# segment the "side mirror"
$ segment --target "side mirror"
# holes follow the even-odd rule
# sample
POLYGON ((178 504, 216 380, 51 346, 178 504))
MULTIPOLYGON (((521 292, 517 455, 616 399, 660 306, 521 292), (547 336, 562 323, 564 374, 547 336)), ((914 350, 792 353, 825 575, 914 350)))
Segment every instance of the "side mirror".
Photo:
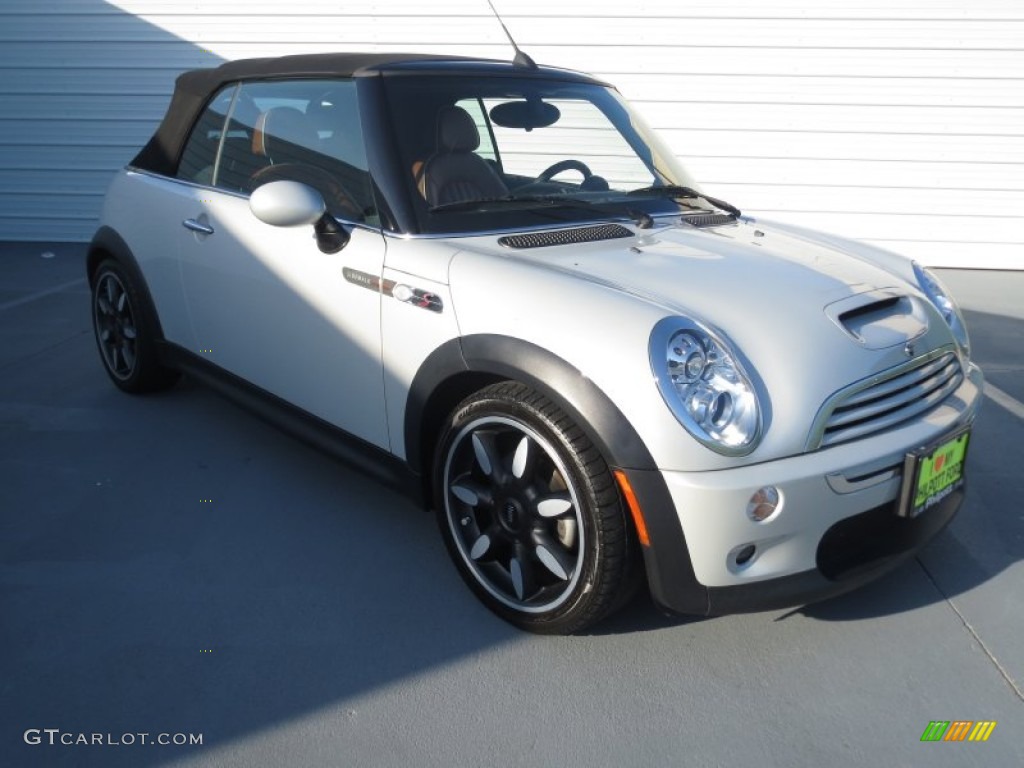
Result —
POLYGON ((281 180, 267 183, 254 190, 250 197, 250 208, 255 216, 262 221, 273 226, 290 227, 313 224, 325 216, 326 206, 321 194, 310 186, 295 181, 281 180))
POLYGON ((318 248, 325 253, 335 253, 346 246, 351 236, 326 210, 324 199, 318 191, 303 183, 287 180, 267 182, 254 190, 250 197, 250 209, 258 219, 273 226, 290 227, 313 224, 318 248))

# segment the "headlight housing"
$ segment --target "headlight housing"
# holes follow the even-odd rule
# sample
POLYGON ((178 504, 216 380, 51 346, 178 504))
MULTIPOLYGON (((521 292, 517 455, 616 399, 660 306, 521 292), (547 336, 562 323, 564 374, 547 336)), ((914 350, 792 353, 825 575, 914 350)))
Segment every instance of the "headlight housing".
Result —
POLYGON ((649 345, 649 358, 656 382, 663 399, 680 423, 702 444, 723 455, 746 455, 754 449, 761 436, 761 409, 755 388, 734 350, 724 337, 695 321, 682 317, 668 317, 657 323, 651 334, 649 345))
POLYGON ((950 328, 958 344, 966 357, 970 355, 969 340, 965 323, 958 307, 951 297, 948 290, 934 273, 914 261, 912 265, 917 284, 922 291, 939 312, 950 328))

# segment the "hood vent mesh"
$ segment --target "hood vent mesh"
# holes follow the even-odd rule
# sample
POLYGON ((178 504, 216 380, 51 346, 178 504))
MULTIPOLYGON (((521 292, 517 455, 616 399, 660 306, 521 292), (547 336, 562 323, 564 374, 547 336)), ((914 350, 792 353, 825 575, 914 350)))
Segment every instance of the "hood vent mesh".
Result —
POLYGON ((632 237, 634 233, 625 227, 615 224, 603 225, 507 236, 499 237, 498 244, 510 248, 525 249, 574 244, 621 238, 632 237))
POLYGON ((709 213, 707 214, 684 215, 681 221, 694 227, 701 228, 720 226, 733 223, 737 220, 730 214, 709 213))

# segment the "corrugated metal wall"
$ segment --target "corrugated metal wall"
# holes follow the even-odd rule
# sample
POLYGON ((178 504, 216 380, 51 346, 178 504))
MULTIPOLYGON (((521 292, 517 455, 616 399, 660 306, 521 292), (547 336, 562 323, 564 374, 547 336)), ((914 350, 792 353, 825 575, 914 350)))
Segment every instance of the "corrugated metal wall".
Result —
MULTIPOLYGON (((936 265, 1024 268, 1024 5, 1018 0, 740 0, 702 5, 660 0, 617 5, 571 0, 497 0, 496 5, 521 46, 540 62, 590 71, 615 82, 661 132, 707 189, 752 213, 876 242, 936 265)), ((330 50, 415 50, 508 57, 509 49, 484 0, 450 0, 347 3, 317 0, 287 5, 276 0, 50 0, 2 0, 0 15, 0 239, 85 240, 91 233, 106 180, 144 142, 164 109, 175 72, 244 56, 330 50)))

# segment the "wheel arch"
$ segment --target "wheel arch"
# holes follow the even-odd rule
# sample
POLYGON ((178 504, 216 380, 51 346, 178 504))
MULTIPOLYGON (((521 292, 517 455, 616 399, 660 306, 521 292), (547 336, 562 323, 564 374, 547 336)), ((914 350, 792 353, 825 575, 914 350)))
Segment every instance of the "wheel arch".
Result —
POLYGON ((147 316, 147 320, 158 339, 162 340, 164 336, 158 314, 146 281, 136 258, 124 239, 111 227, 105 225, 100 227, 94 235, 87 249, 86 270, 88 283, 92 289, 96 270, 105 259, 112 259, 128 272, 141 293, 145 304, 143 310, 147 316))
POLYGON ((467 396, 489 384, 504 380, 517 380, 541 392, 564 411, 578 425, 601 452, 610 467, 624 471, 639 502, 650 534, 650 545, 642 548, 649 589, 656 603, 671 612, 707 614, 707 590, 695 577, 685 537, 663 477, 641 437, 611 399, 592 381, 569 362, 532 343, 517 338, 492 334, 477 334, 449 340, 427 357, 414 378, 407 397, 404 425, 406 461, 421 478, 425 505, 432 505, 433 454, 440 429, 449 413, 467 396))
POLYGON ((414 378, 407 397, 404 426, 406 459, 412 469, 429 481, 434 444, 444 420, 460 401, 477 390, 501 380, 516 380, 528 385, 544 395, 566 412, 600 450, 610 464, 618 467, 650 470, 655 468, 654 461, 643 442, 621 411, 599 387, 570 363, 537 345, 518 338, 493 334, 476 334, 450 340, 438 348, 425 360, 414 378))

